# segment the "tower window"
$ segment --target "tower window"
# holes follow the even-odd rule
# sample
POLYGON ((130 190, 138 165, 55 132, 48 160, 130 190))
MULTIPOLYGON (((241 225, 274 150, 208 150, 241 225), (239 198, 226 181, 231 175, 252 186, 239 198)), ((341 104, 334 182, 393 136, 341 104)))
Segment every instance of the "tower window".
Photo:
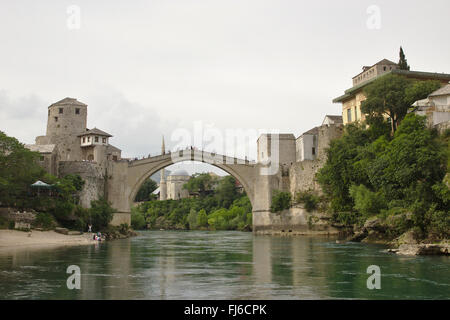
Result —
POLYGON ((59 108, 59 114, 63 114, 63 108, 59 108))
POLYGON ((99 142, 99 139, 97 135, 95 138, 95 142, 99 142))
POLYGON ((76 108, 75 110, 75 114, 80 114, 80 108, 76 108))
POLYGON ((58 117, 54 117, 56 123, 58 121, 58 117))

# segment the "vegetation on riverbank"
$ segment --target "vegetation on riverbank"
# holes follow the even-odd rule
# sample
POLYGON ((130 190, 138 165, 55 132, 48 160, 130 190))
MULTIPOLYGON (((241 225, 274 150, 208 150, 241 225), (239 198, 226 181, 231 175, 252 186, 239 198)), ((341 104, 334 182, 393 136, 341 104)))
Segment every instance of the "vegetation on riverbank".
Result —
POLYGON ((367 113, 367 123, 347 125, 343 136, 331 142, 328 152, 326 165, 318 172, 317 178, 328 202, 333 221, 348 226, 362 227, 370 219, 376 218, 379 226, 383 226, 383 236, 391 240, 409 230, 413 232, 415 238, 429 241, 448 238, 450 234, 450 215, 448 210, 450 203, 450 190, 444 179, 449 169, 449 148, 450 130, 441 135, 426 127, 425 118, 412 114, 406 115, 407 108, 414 101, 427 96, 437 85, 425 82, 421 84, 387 76, 375 81, 373 85, 369 85, 367 102, 363 102, 363 111, 367 113), (382 100, 387 105, 392 105, 392 111, 387 113, 395 124, 384 121, 382 117, 384 110, 380 105, 382 100))
POLYGON ((249 200, 247 196, 238 192, 235 179, 230 176, 226 176, 220 179, 211 178, 210 174, 195 174, 185 186, 191 192, 198 194, 198 197, 194 197, 177 200, 166 200, 162 201, 152 200, 143 203, 132 209, 132 227, 135 229, 163 229, 216 230, 247 230, 251 228, 252 220, 252 208, 249 200))
MULTIPOLYGON (((49 230, 57 226, 86 231, 88 224, 92 224, 94 230, 105 230, 112 219, 114 210, 107 201, 102 198, 91 203, 91 208, 87 209, 83 208, 79 205, 79 194, 85 183, 79 175, 68 175, 58 178, 47 173, 38 163, 39 153, 30 151, 14 137, 10 137, 0 131, 0 206, 15 208, 21 211, 26 210, 37 212, 33 227, 49 230), (39 180, 51 185, 50 189, 36 191, 29 186, 39 180)), ((14 223, 3 221, 0 226, 6 225, 10 228, 14 228, 14 223)))

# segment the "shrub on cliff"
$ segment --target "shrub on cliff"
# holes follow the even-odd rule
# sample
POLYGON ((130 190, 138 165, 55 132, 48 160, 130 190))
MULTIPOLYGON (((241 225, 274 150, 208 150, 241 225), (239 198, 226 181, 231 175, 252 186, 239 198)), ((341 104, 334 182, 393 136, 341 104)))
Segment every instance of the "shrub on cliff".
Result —
POLYGON ((320 197, 312 191, 308 190, 309 191, 301 191, 296 193, 295 202, 303 204, 305 208, 308 212, 310 212, 317 209, 320 201, 320 197))
POLYGON ((271 212, 279 212, 283 210, 288 209, 291 207, 291 196, 290 192, 285 192, 277 190, 275 190, 272 197, 272 203, 270 209, 271 212))
POLYGON ((370 190, 366 186, 362 185, 357 186, 352 184, 349 191, 351 196, 355 203, 354 208, 363 215, 364 218, 367 218, 373 215, 379 214, 381 210, 387 208, 386 202, 381 195, 370 190))

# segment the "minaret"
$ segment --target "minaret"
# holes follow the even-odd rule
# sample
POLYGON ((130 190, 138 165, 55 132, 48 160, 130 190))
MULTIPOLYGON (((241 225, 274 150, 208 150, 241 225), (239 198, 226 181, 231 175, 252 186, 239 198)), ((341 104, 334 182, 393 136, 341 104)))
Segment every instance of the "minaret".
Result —
MULTIPOLYGON (((165 172, 164 167, 161 171, 160 182, 160 200, 166 200, 167 198, 167 185, 165 179, 165 172)), ((164 136, 162 136, 162 147, 161 154, 164 155, 165 153, 165 147, 164 136)))

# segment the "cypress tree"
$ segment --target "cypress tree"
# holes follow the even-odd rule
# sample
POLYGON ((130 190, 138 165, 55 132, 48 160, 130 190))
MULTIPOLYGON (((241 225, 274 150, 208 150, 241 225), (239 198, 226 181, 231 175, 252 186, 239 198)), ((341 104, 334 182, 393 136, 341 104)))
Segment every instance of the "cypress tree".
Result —
POLYGON ((400 47, 400 51, 399 54, 400 58, 398 63, 400 71, 401 70, 410 70, 410 66, 407 64, 407 60, 403 51, 402 47, 400 47))

